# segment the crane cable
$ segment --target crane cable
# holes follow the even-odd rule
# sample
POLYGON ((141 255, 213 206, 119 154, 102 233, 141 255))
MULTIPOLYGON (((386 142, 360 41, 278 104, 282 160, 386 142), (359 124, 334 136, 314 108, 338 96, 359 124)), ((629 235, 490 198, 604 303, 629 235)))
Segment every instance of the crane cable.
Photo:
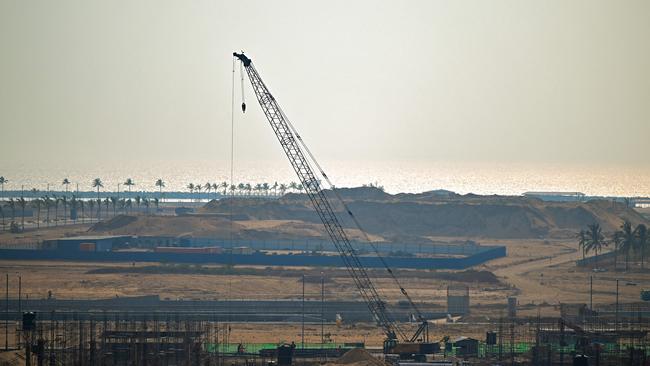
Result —
MULTIPOLYGON (((231 100, 231 131, 230 162, 230 186, 233 186, 234 176, 234 146, 235 140, 234 140, 235 98, 235 60, 233 59, 232 69, 231 100)), ((231 330, 232 310, 231 306, 232 290, 232 280, 230 277, 228 282, 227 311, 227 321, 224 330, 224 346, 229 343, 231 330)), ((229 262, 230 266, 233 267, 233 250, 232 252, 234 238, 233 217, 234 191, 231 191, 231 196, 229 200, 230 241, 229 262)), ((221 352, 225 352, 225 348, 223 348, 221 352)))
MULTIPOLYGON (((243 63, 240 62, 240 77, 241 83, 242 105, 241 103, 242 112, 245 113, 246 109, 245 97, 244 88, 244 78, 243 63)), ((233 69, 233 74, 234 72, 234 67, 233 69)), ((233 61, 234 63, 234 58, 233 61)))
MULTIPOLYGON (((406 290, 402 285, 377 248, 370 239, 367 233, 363 228, 348 206, 344 201, 327 175, 303 140, 295 127, 278 104, 278 109, 286 121, 293 134, 307 153, 310 158, 331 189, 334 194, 354 223, 356 227, 360 230, 364 238, 371 247, 378 257, 394 282, 400 289, 402 295, 406 297, 410 305, 414 310, 419 321, 426 321, 418 307, 414 302, 406 290)), ((393 325, 400 334, 406 339, 403 332, 396 323, 393 325)), ((321 190, 321 185, 318 180, 317 182, 307 182, 310 184, 316 184, 317 188, 321 190)), ((242 103, 242 110, 245 111, 245 103, 242 103)), ((242 74, 242 91, 243 89, 243 72, 242 74)), ((240 64, 243 70, 243 63, 240 64)), ((243 99, 243 90, 242 97, 243 99)))
POLYGON ((335 188, 331 181, 301 137, 289 119, 280 108, 281 113, 286 120, 292 132, 298 140, 301 145, 305 150, 335 195, 337 199, 342 205, 347 213, 353 221, 355 225, 361 232, 364 238, 370 245, 395 283, 400 289, 401 293, 405 296, 415 311, 418 320, 423 321, 425 320, 421 312, 408 293, 387 263, 377 248, 370 239, 366 231, 362 227, 356 217, 352 212, 347 204, 343 200, 339 193, 335 188))

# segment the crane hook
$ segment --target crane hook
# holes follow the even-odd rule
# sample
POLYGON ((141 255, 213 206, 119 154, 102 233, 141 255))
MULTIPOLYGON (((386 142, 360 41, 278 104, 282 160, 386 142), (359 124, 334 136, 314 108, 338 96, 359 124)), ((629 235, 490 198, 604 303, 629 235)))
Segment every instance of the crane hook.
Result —
POLYGON ((242 107, 242 112, 245 113, 246 109, 245 97, 244 88, 244 75, 243 62, 241 62, 240 65, 240 74, 242 97, 242 102, 241 109, 242 107))

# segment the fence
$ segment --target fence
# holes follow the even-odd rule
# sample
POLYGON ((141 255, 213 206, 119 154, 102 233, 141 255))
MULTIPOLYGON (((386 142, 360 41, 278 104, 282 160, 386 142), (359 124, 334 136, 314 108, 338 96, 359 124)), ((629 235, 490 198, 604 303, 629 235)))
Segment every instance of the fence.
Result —
MULTIPOLYGON (((17 249, 0 249, 0 258, 7 260, 55 260, 108 262, 151 262, 213 264, 255 265, 268 266, 309 266, 344 267, 344 263, 339 255, 308 255, 302 254, 290 255, 267 255, 262 253, 246 254, 186 254, 155 252, 97 252, 17 249)), ((419 269, 465 269, 482 263, 489 260, 505 256, 506 252, 505 247, 493 247, 477 254, 459 258, 420 258, 387 256, 382 257, 390 267, 396 268, 419 269)), ((381 258, 372 256, 359 257, 363 265, 368 268, 385 268, 381 258)))

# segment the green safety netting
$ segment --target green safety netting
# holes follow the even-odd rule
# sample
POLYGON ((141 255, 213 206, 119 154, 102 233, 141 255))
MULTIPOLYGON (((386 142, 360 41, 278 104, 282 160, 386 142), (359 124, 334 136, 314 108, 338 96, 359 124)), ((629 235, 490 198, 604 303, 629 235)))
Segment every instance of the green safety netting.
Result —
MULTIPOLYGON (((240 343, 228 344, 222 344, 206 343, 204 345, 206 352, 236 353, 240 343)), ((257 353, 261 350, 266 349, 275 349, 280 345, 276 343, 242 343, 246 353, 257 353)), ((344 344, 328 343, 323 344, 319 343, 305 343, 303 347, 300 343, 296 343, 296 348, 319 349, 324 349, 322 348, 332 349, 342 347, 343 349, 344 344)))

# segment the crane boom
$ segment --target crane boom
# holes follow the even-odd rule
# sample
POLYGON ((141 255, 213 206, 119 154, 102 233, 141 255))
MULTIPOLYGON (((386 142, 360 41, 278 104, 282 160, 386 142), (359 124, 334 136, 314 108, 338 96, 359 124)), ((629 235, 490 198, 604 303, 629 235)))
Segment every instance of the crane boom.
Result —
POLYGON ((409 340, 397 326, 391 314, 382 300, 342 226, 312 169, 295 136, 286 117, 275 99, 265 85, 250 59, 243 54, 233 53, 233 56, 241 61, 249 78, 258 101, 275 134, 325 228, 329 236, 339 253, 358 290, 376 321, 381 327, 389 340, 397 340, 398 335, 403 339, 409 340))

